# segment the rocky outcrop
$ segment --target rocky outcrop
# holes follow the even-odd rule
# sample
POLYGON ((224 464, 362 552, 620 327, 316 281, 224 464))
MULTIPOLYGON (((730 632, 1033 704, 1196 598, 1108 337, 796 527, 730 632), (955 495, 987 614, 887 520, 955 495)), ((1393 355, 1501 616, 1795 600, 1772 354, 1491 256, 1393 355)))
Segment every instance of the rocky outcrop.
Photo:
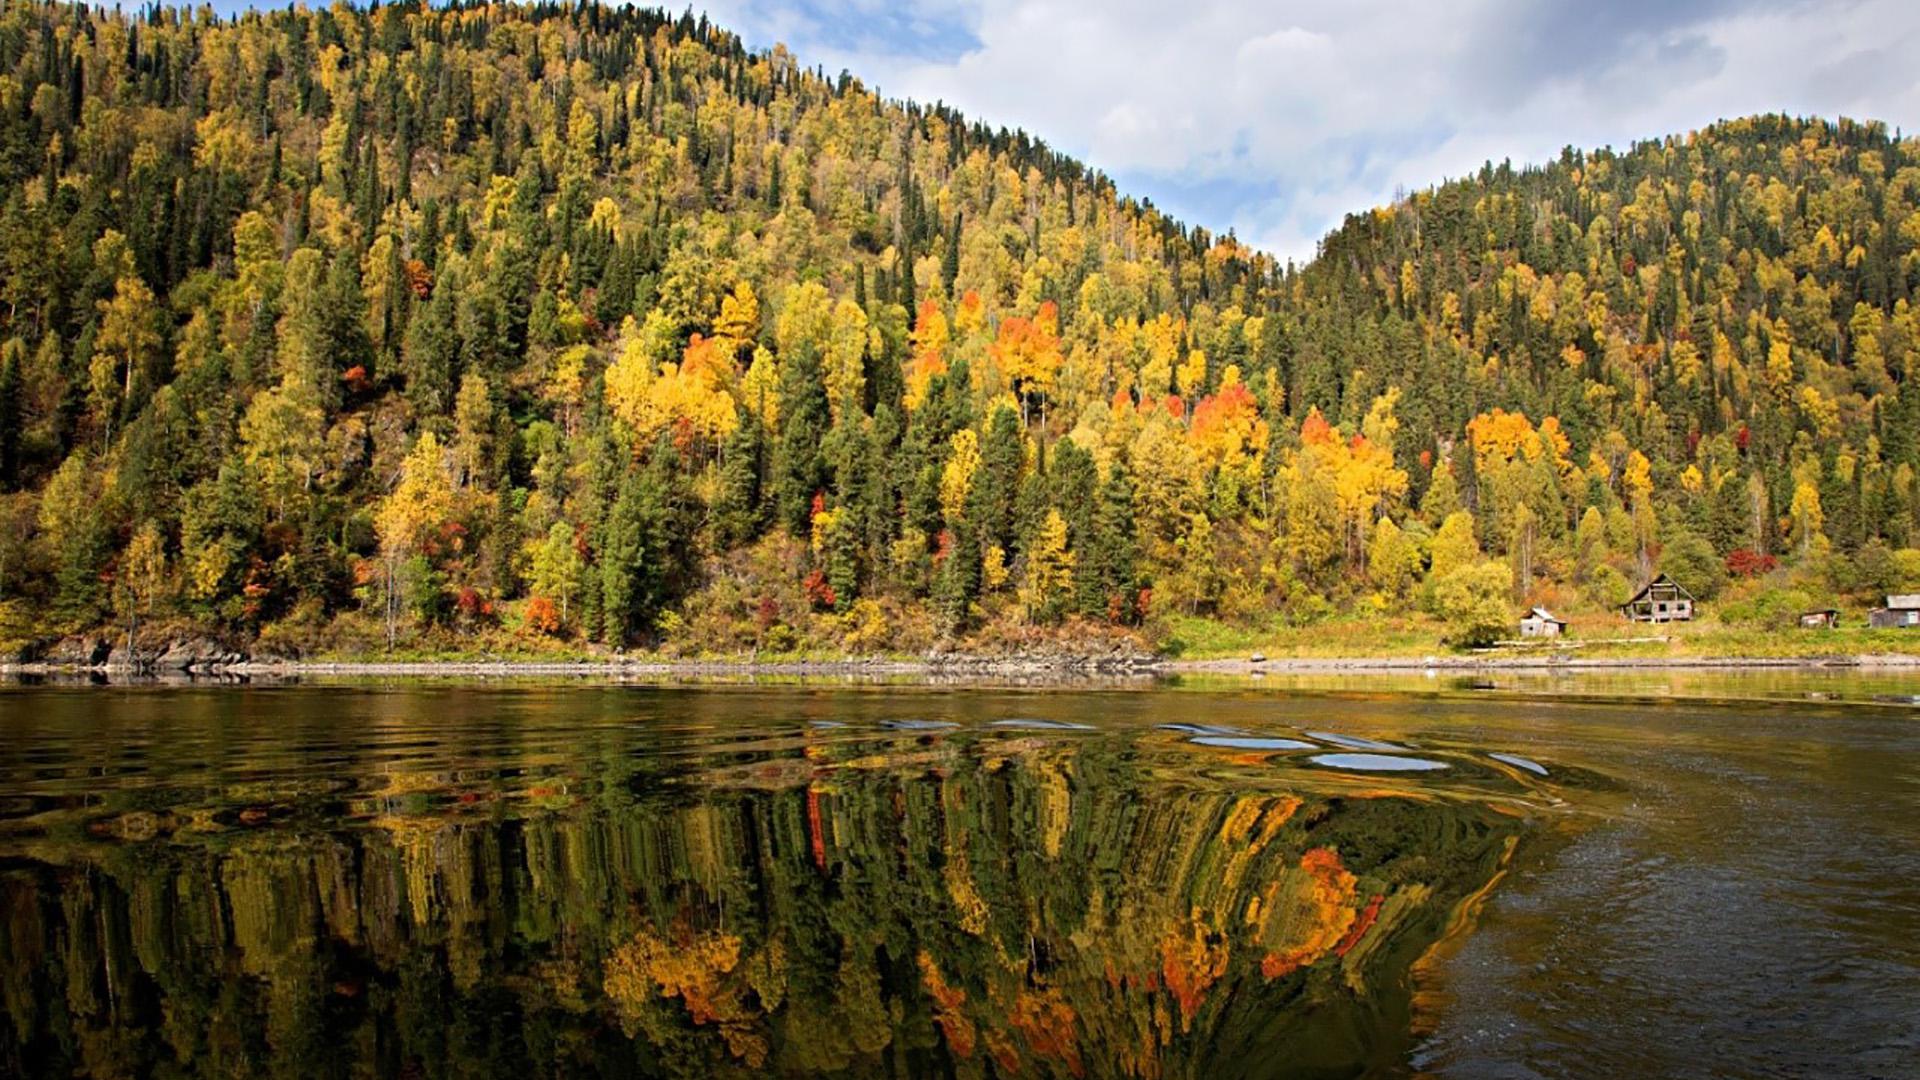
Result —
POLYGON ((172 641, 150 661, 150 666, 160 671, 183 672, 214 672, 246 662, 249 658, 246 652, 229 648, 210 638, 200 637, 172 641))
POLYGON ((48 648, 40 659, 50 665, 73 667, 92 667, 104 665, 113 651, 110 638, 81 635, 62 639, 48 648))
POLYGON ((195 673, 217 673, 250 661, 249 653, 205 636, 169 639, 162 645, 150 642, 137 644, 130 650, 125 638, 94 635, 78 635, 62 639, 35 655, 18 658, 15 662, 19 667, 52 670, 99 670, 172 674, 195 673))
POLYGON ((1148 673, 1165 666, 1165 659, 1115 641, 1111 646, 1096 642, 1094 648, 1076 648, 1065 646, 1030 648, 996 654, 933 652, 924 657, 926 665, 937 673, 955 673, 997 675, 1015 675, 1042 672, 1068 672, 1098 674, 1123 674, 1148 673))

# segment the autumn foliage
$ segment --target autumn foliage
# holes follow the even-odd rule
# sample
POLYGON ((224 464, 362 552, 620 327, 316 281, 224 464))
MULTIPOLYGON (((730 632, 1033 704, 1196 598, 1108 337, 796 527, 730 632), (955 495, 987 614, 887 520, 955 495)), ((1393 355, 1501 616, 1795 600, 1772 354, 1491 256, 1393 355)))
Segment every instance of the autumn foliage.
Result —
POLYGON ((1449 517, 1470 515, 1472 559, 1507 571, 1501 611, 1552 597, 1602 611, 1665 566, 1704 601, 1732 578, 1785 574, 1854 602, 1912 587, 1897 555, 1920 538, 1919 150, 1880 124, 1759 117, 1531 169, 1489 168, 1348 219, 1306 265, 1286 267, 1234 237, 1175 222, 1027 134, 993 130, 942 106, 909 106, 698 21, 636 8, 291 7, 232 21, 104 8, 20 7, 0 39, 12 110, 0 234, 14 250, 0 314, 0 496, 0 599, 49 613, 27 649, 114 620, 115 569, 134 555, 163 569, 148 614, 241 639, 275 627, 389 647, 494 630, 475 605, 528 605, 527 633, 607 646, 850 648, 918 624, 918 645, 962 641, 988 627, 1113 622, 1171 642, 1183 617, 1225 620, 1257 633, 1349 614, 1439 617, 1432 546, 1449 517))

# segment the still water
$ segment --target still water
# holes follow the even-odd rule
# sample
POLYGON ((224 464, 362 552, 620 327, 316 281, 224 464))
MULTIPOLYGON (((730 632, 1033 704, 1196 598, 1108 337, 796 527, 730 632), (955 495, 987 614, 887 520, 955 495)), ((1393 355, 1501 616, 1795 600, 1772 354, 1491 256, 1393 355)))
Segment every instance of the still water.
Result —
POLYGON ((0 689, 0 1075, 565 1076, 1679 1076, 1920 1075, 1920 709, 1881 683, 1656 688, 1499 687, 1222 681, 1032 690, 895 685, 681 686, 354 684, 259 687, 15 687, 0 689))

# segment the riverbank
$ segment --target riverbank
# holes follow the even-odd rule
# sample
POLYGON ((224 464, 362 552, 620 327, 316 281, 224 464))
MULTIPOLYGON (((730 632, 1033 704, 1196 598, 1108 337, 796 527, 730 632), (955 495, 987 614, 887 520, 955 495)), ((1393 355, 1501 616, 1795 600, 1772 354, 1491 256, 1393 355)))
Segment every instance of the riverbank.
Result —
POLYGON ((181 677, 298 678, 308 676, 432 677, 588 677, 634 679, 717 676, 1014 678, 1133 677, 1191 674, 1342 674, 1430 672, 1811 669, 1842 668, 1920 670, 1920 634, 1893 629, 1761 630, 1707 621, 1650 628, 1589 620, 1567 638, 1509 642, 1496 649, 1453 651, 1443 641, 1444 627, 1424 617, 1343 618, 1302 626, 1273 623, 1257 628, 1177 615, 1137 629, 1102 626, 1032 627, 977 633, 935 646, 894 640, 889 648, 831 647, 775 652, 705 653, 671 641, 657 649, 618 652, 582 642, 481 634, 417 639, 391 651, 363 639, 297 642, 270 635, 251 640, 222 639, 185 626, 148 630, 134 649, 104 630, 68 637, 0 662, 0 675, 33 676, 106 672, 181 677))
POLYGON ((1469 655, 1316 657, 1267 657, 1258 653, 1242 657, 1182 659, 1143 654, 1122 656, 1018 655, 995 656, 943 655, 917 658, 883 657, 790 660, 618 658, 559 661, 511 659, 296 660, 239 658, 177 667, 134 666, 123 663, 81 664, 45 661, 0 664, 0 676, 35 677, 94 674, 285 679, 316 677, 482 678, 573 677, 620 679, 777 676, 800 677, 939 677, 992 679, 1030 677, 1154 677, 1184 675, 1260 675, 1685 671, 1808 670, 1920 671, 1920 655, 1887 653, 1843 654, 1816 656, 1581 656, 1563 653, 1469 655))

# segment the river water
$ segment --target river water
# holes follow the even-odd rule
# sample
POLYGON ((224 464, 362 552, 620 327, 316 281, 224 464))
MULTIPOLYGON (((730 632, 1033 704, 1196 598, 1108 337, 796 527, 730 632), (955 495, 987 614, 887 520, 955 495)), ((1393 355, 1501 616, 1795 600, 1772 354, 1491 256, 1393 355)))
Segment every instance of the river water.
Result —
POLYGON ((1473 682, 1419 679, 1207 680, 1037 688, 844 683, 652 685, 414 683, 187 687, 4 687, 0 705, 0 1075, 621 1076, 1920 1076, 1920 707, 1902 679, 1778 676, 1473 682))

